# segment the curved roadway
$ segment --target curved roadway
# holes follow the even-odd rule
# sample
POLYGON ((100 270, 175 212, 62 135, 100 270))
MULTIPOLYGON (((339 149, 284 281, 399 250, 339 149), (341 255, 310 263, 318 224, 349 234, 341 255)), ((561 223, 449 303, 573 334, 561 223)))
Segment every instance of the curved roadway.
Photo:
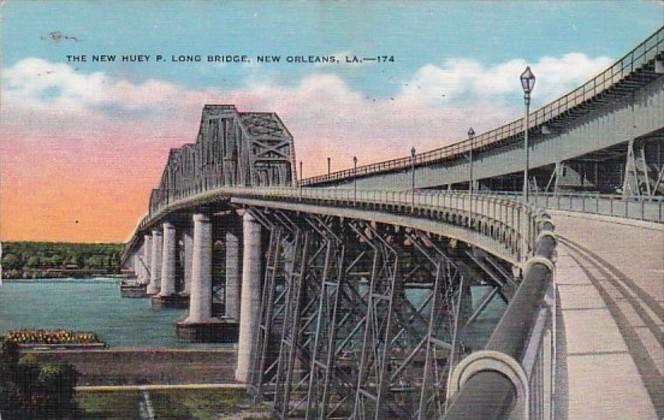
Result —
POLYGON ((562 387, 568 391, 560 402, 570 419, 608 418, 621 419, 664 419, 664 225, 617 218, 551 211, 559 238, 557 270, 557 279, 564 332, 562 366, 566 373, 566 384, 562 387))

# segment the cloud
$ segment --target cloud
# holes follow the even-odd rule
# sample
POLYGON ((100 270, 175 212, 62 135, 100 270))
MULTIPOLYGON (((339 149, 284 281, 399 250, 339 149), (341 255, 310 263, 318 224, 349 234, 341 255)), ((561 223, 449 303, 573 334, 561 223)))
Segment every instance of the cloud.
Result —
MULTIPOLYGON (((243 86, 230 90, 221 88, 193 89, 163 80, 151 79, 138 83, 112 77, 102 72, 82 73, 67 64, 50 62, 36 58, 26 58, 3 72, 2 79, 4 121, 20 130, 27 114, 41 113, 40 120, 30 120, 30 130, 57 130, 62 138, 77 138, 82 131, 94 133, 99 127, 124 139, 136 136, 136 143, 162 144, 162 150, 194 140, 202 106, 207 103, 235 103, 241 111, 276 111, 295 136, 298 158, 310 163, 304 173, 311 175, 326 170, 326 156, 334 156, 333 168, 348 167, 354 154, 364 163, 407 154, 411 146, 423 151, 463 139, 470 125, 479 133, 508 121, 519 114, 520 102, 513 97, 521 92, 518 76, 527 64, 524 59, 514 59, 490 66, 469 58, 450 58, 440 65, 428 64, 419 68, 394 96, 383 98, 370 98, 360 91, 352 89, 343 79, 322 69, 303 78, 297 85, 287 86, 274 83, 270 78, 248 75, 243 86)), ((580 53, 571 53, 558 57, 542 57, 531 65, 538 78, 534 94, 534 103, 543 103, 584 82, 612 61, 607 57, 590 58, 580 53)))
POLYGON ((444 61, 442 65, 428 64, 420 68, 413 77, 402 89, 402 95, 420 97, 430 102, 475 101, 482 99, 490 99, 506 100, 508 95, 520 93, 521 89, 518 77, 529 64, 537 78, 533 99, 540 103, 548 101, 565 92, 578 86, 612 63, 612 59, 605 56, 591 58, 582 53, 575 52, 566 54, 561 57, 543 57, 534 63, 528 63, 523 59, 514 59, 488 67, 477 60, 465 58, 451 58, 444 61))
MULTIPOLYGON (((296 85, 280 85, 264 75, 249 73, 241 86, 230 90, 219 87, 194 89, 167 81, 152 79, 136 83, 100 72, 84 73, 67 64, 50 62, 36 58, 27 58, 3 70, 0 96, 0 138, 12 140, 0 142, 0 201, 13 204, 0 207, 0 220, 17 220, 19 214, 29 215, 31 223, 3 224, 0 236, 7 238, 38 238, 40 234, 21 230, 23 225, 51 226, 54 214, 59 212, 80 219, 80 212, 93 212, 93 208, 113 209, 113 216, 104 213, 99 220, 114 218, 115 224, 105 233, 82 231, 79 236, 69 236, 66 223, 43 238, 54 240, 63 238, 121 240, 133 226, 137 217, 144 212, 150 188, 157 183, 169 149, 195 140, 203 104, 212 103, 233 103, 242 111, 273 111, 278 113, 295 138, 297 160, 304 160, 304 176, 311 176, 327 171, 327 156, 332 157, 332 170, 351 167, 354 155, 363 164, 407 155, 411 147, 424 151, 465 138, 469 125, 479 134, 519 116, 521 103, 513 95, 520 95, 518 76, 527 63, 517 58, 490 67, 468 58, 449 59, 440 65, 429 64, 418 69, 399 91, 389 97, 371 98, 324 67, 305 77, 296 85), (64 200, 74 202, 76 194, 86 194, 79 200, 82 204, 73 210, 64 200), (24 197, 7 201, 7 197, 24 197)), ((543 57, 531 66, 538 77, 534 102, 561 94, 588 79, 611 62, 607 57, 589 58, 582 54, 572 53, 557 58, 543 57)))
POLYGON ((17 106, 37 111, 50 111, 57 110, 62 113, 89 115, 107 106, 112 106, 127 110, 136 110, 152 106, 160 106, 181 97, 184 89, 168 82, 151 79, 137 85, 126 80, 112 78, 102 72, 82 73, 68 64, 51 62, 37 58, 27 58, 18 62, 11 68, 4 70, 2 77, 2 98, 8 106, 17 106))

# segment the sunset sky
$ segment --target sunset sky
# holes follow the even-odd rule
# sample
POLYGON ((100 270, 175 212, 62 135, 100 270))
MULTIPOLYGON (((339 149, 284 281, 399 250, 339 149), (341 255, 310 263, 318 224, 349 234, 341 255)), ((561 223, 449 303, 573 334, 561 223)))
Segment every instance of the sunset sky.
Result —
POLYGON ((479 133, 520 116, 522 101, 518 76, 528 63, 538 77, 532 103, 537 107, 592 77, 659 28, 664 20, 664 1, 511 2, 395 1, 348 2, 80 1, 0 1, 0 240, 124 241, 147 208, 148 192, 157 182, 170 148, 194 141, 203 104, 233 103, 242 111, 276 111, 295 138, 297 158, 303 160, 305 177, 325 171, 327 155, 332 157, 333 170, 349 167, 355 154, 364 163, 405 155, 414 145, 419 152, 463 139, 470 125, 479 133), (287 56, 331 55, 343 60, 338 64, 286 63, 287 56), (248 55, 249 63, 208 63, 206 57, 215 54, 248 55), (346 57, 394 56, 394 62, 344 63, 346 57), (171 62, 171 55, 202 55, 202 62, 171 62), (150 55, 148 62, 121 62, 121 55, 150 55), (256 55, 282 56, 281 63, 256 63, 256 55), (92 55, 117 55, 116 62, 92 62, 92 55), (87 56, 87 62, 67 60, 67 56, 87 56))

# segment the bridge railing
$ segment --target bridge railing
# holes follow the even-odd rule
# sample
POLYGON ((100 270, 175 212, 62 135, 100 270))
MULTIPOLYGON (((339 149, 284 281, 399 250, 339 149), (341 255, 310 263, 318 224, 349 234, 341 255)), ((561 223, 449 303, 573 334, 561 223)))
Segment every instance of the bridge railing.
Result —
POLYGON ((508 197, 488 196, 476 194, 470 195, 460 192, 436 191, 415 191, 358 190, 344 189, 282 187, 219 187, 209 191, 203 191, 153 208, 149 215, 139 223, 139 230, 143 230, 157 218, 176 207, 193 201, 198 202, 212 201, 220 195, 228 197, 250 197, 254 198, 293 201, 312 201, 354 208, 384 210, 393 213, 413 214, 419 217, 428 217, 475 231, 500 243, 514 260, 523 261, 527 254, 532 251, 536 237, 536 219, 537 213, 534 207, 508 197))
POLYGON ((555 342, 556 320, 555 268, 552 260, 556 244, 552 224, 544 215, 540 221, 535 253, 525 264, 523 280, 489 340, 484 350, 472 353, 461 361, 453 370, 448 385, 448 408, 443 419, 450 420, 479 419, 489 418, 554 419, 555 405, 554 399, 556 363, 556 347, 555 342))
MULTIPOLYGON (((589 101, 612 88, 648 63, 664 53, 664 27, 662 27, 615 63, 581 86, 536 110, 530 115, 529 124, 529 129, 537 127, 589 101)), ((348 179, 388 171, 407 170, 412 166, 420 166, 434 162, 454 158, 467 153, 471 150, 479 150, 493 146, 497 143, 512 138, 518 138, 524 132, 523 117, 481 134, 470 140, 462 140, 446 146, 415 155, 415 157, 403 157, 360 166, 355 169, 351 168, 301 180, 303 185, 311 185, 348 179)))
MULTIPOLYGON (((656 196, 627 196, 612 194, 572 193, 530 193, 530 202, 536 206, 550 209, 589 213, 617 217, 664 223, 664 197, 656 196)), ((518 198, 522 193, 504 192, 483 192, 479 194, 518 198)))

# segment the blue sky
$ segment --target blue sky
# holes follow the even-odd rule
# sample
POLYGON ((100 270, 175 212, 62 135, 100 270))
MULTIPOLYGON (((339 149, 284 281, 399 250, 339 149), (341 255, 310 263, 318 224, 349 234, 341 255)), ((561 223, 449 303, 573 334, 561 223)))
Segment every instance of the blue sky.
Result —
MULTIPOLYGON (((361 55, 388 54, 396 56, 396 64, 380 66, 338 66, 325 71, 338 75, 353 88, 377 97, 393 96, 405 80, 423 65, 453 57, 472 57, 489 66, 516 57, 531 61, 544 55, 557 56, 574 51, 591 56, 618 57, 662 24, 664 17, 662 2, 649 1, 503 2, 410 2, 388 1, 349 2, 199 1, 184 2, 130 1, 99 2, 74 0, 41 2, 9 0, 3 7, 2 41, 4 66, 9 67, 25 57, 39 57, 52 62, 63 62, 65 54, 122 53, 153 54, 202 54, 213 53, 280 54, 327 54, 347 52, 361 55), (56 43, 39 38, 53 31, 77 37, 81 42, 63 41, 56 43)), ((311 65, 290 66, 264 65, 258 70, 238 65, 228 65, 220 68, 210 64, 187 65, 149 64, 110 65, 83 63, 76 66, 83 72, 102 71, 137 83, 152 78, 168 80, 190 87, 220 86, 234 88, 244 83, 248 72, 253 72, 253 78, 267 78, 283 85, 294 85, 306 75, 321 70, 311 65)))
POLYGON ((351 167, 354 155, 363 164, 407 155, 412 147, 422 152, 464 139, 470 126, 479 134, 522 116, 523 99, 518 76, 529 64, 537 77, 532 106, 538 107, 589 80, 661 27, 664 22, 664 1, 505 1, 497 2, 445 1, 278 1, 59 1, 1 0, 0 45, 2 52, 0 88, 0 213, 0 238, 8 239, 89 240, 122 240, 145 210, 150 189, 157 184, 170 149, 195 140, 204 104, 234 103, 240 111, 276 111, 295 138, 296 159, 304 162, 304 177, 326 172, 328 156, 332 158, 332 171, 351 167), (260 55, 323 55, 394 56, 396 62, 351 64, 227 64, 154 62, 154 54, 246 54, 252 59, 260 55), (66 55, 147 54, 153 57, 148 63, 67 63, 66 55), (81 221, 73 229, 71 220, 81 221))

